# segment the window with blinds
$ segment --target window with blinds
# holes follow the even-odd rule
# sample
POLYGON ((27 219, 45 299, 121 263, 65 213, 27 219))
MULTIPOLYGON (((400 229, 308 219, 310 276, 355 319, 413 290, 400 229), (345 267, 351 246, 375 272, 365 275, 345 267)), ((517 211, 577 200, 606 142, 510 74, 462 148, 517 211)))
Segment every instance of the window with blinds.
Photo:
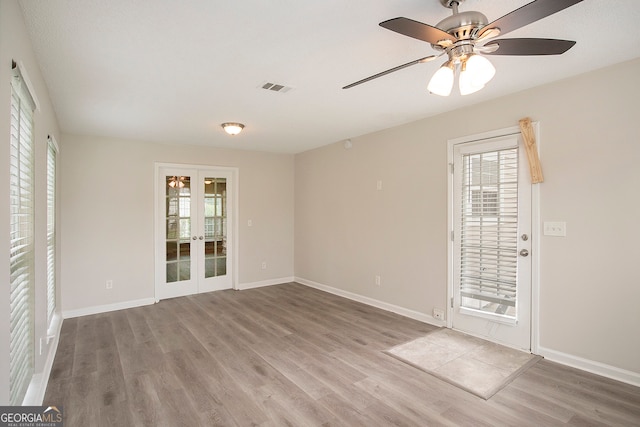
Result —
POLYGON ((516 318, 518 205, 518 148, 464 155, 462 159, 463 165, 462 177, 460 287, 460 295, 461 307, 516 318))
POLYGON ((18 69, 15 65, 12 79, 10 157, 10 298, 10 405, 18 405, 22 403, 33 374, 34 340, 33 336, 34 234, 34 153, 32 116, 35 105, 18 69))
POLYGON ((55 141, 50 137, 48 142, 47 163, 47 319, 50 326, 56 306, 56 208, 56 170, 57 150, 55 141))

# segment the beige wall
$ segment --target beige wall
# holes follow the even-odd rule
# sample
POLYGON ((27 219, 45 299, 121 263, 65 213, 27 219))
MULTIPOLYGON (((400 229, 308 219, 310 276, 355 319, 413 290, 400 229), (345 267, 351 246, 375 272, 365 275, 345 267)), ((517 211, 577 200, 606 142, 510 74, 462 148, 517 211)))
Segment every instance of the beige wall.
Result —
MULTIPOLYGON (((36 176, 35 187, 36 194, 35 211, 35 288, 34 297, 35 317, 34 334, 36 345, 36 353, 34 362, 36 375, 43 373, 50 348, 46 343, 47 330, 46 301, 46 173, 47 135, 58 139, 58 128, 55 114, 50 101, 48 91, 33 52, 24 24, 22 14, 17 2, 1 0, 0 8, 0 135, 3 135, 0 153, 0 180, 6 184, 9 180, 9 151, 11 88, 11 64, 13 60, 22 65, 31 85, 32 95, 37 99, 38 107, 34 114, 35 172, 36 176), (40 354, 38 342, 44 337, 44 345, 40 354)), ((0 225, 0 238, 3 254, 0 258, 0 281, 3 287, 3 296, 0 300, 0 341, 4 350, 0 352, 0 405, 8 405, 9 393, 9 286, 9 185, 0 185, 0 225)))
POLYGON ((636 266, 640 257, 640 167, 640 141, 638 137, 640 59, 420 121, 353 139, 353 149, 345 150, 341 142, 296 155, 295 164, 295 276, 429 315, 434 307, 445 308, 447 292, 447 140, 518 125, 518 120, 527 116, 540 123, 541 160, 546 181, 540 185, 540 221, 567 221, 567 238, 540 236, 540 348, 640 373, 640 271, 636 266), (376 181, 382 180, 383 191, 376 191, 376 181), (375 286, 375 275, 382 276, 381 286, 375 286))
POLYGON ((154 297, 154 162, 234 167, 239 168, 239 243, 239 285, 293 277, 293 155, 216 149, 199 146, 169 145, 64 134, 62 140, 60 201, 62 206, 61 232, 62 248, 63 312, 80 310, 154 297), (113 290, 105 289, 105 280, 113 280, 113 290), (269 268, 262 270, 260 263, 265 260, 269 268), (250 218, 254 226, 246 226, 250 218))

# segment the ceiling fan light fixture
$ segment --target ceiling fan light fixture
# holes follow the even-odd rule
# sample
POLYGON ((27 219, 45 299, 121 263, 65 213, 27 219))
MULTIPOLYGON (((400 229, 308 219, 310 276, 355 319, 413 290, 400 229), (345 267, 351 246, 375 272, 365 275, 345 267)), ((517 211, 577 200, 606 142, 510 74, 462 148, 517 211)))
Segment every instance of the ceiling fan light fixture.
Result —
MULTIPOLYGON (((429 83, 428 88, 431 93, 443 96, 449 96, 455 77, 455 68, 465 62, 469 62, 467 71, 469 75, 463 78, 461 84, 464 93, 470 93, 472 89, 481 88, 495 76, 495 68, 487 59, 475 53, 517 56, 522 55, 560 55, 576 44, 572 41, 555 39, 527 38, 499 39, 486 43, 490 39, 513 31, 561 11, 584 0, 534 0, 490 23, 483 13, 475 11, 459 12, 458 7, 464 0, 439 0, 444 7, 452 9, 453 14, 434 26, 404 17, 399 17, 380 22, 380 26, 400 34, 429 43, 435 50, 448 55, 449 61, 434 74, 429 83)), ((416 64, 423 63, 438 56, 432 56, 409 62, 381 72, 343 87, 347 89, 416 64)))
POLYGON ((479 85, 474 83, 473 77, 471 73, 463 67, 461 70, 459 77, 459 90, 461 95, 467 95, 478 91, 485 87, 483 85, 479 85))
POLYGON ((168 183, 169 186, 173 188, 177 188, 175 187, 181 188, 185 187, 184 178, 185 177, 181 177, 173 176, 168 183))
POLYGON ((463 62, 463 66, 466 68, 466 72, 471 76, 471 83, 475 86, 483 86, 491 80, 495 76, 496 70, 489 60, 483 56, 476 54, 472 54, 463 62))
POLYGON ((429 92, 441 96, 449 96, 453 87, 454 81, 454 69, 451 61, 446 61, 434 74, 430 80, 427 88, 429 92))
POLYGON ((232 122, 226 122, 221 124, 221 126, 225 131, 227 134, 232 135, 236 135, 240 133, 243 129, 244 128, 244 124, 232 122))

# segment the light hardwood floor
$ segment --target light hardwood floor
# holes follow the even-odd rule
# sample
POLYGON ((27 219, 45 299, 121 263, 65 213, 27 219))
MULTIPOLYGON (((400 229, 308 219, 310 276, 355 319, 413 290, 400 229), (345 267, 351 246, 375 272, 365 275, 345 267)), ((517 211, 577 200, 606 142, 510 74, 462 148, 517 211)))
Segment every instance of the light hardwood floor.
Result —
POLYGON ((543 360, 487 401, 468 393, 382 353, 385 349, 431 332, 435 327, 297 284, 292 283, 244 291, 224 291, 166 300, 151 306, 65 320, 44 404, 64 406, 65 426, 376 426, 397 425, 408 426, 465 425, 471 426, 640 425, 640 389, 543 360))

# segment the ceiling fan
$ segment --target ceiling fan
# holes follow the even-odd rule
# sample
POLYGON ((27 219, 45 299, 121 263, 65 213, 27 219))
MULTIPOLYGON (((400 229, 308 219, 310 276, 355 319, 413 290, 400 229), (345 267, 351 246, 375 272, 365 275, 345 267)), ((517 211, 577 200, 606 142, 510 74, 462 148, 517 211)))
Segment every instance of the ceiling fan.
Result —
POLYGON ((570 49, 577 42, 565 40, 534 38, 519 38, 493 39, 499 35, 503 35, 572 6, 584 0, 535 0, 490 23, 485 15, 477 11, 458 12, 458 6, 465 0, 439 0, 444 7, 452 9, 453 14, 433 26, 403 17, 394 18, 380 23, 382 27, 413 38, 427 42, 439 53, 412 61, 381 72, 343 87, 347 89, 410 66, 431 61, 446 54, 448 59, 431 78, 428 87, 429 92, 447 97, 452 91, 456 69, 459 69, 459 87, 462 95, 473 93, 483 88, 495 75, 495 67, 482 55, 559 55, 570 49))

